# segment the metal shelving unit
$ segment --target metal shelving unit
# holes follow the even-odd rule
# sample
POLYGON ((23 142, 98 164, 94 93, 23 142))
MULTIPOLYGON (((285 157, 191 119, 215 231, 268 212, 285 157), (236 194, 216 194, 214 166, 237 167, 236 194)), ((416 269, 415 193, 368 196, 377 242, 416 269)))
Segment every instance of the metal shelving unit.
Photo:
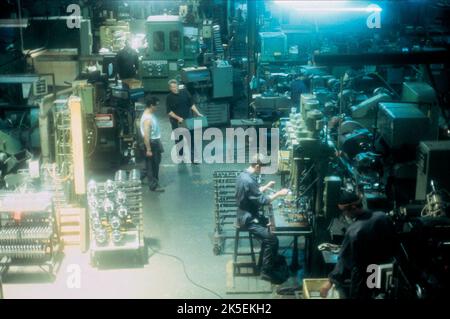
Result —
POLYGON ((215 206, 214 217, 215 224, 213 253, 216 255, 220 255, 224 249, 225 240, 230 238, 234 239, 235 234, 236 212, 235 192, 236 178, 242 171, 215 171, 213 175, 214 185, 215 206))
POLYGON ((135 252, 136 259, 140 263, 147 263, 148 255, 144 240, 142 196, 142 186, 138 169, 129 172, 123 171, 117 171, 114 181, 110 180, 103 183, 88 182, 88 201, 90 220, 90 243, 90 249, 91 265, 98 266, 100 262, 101 254, 108 252, 130 251, 135 252))
POLYGON ((55 274, 55 268, 59 261, 62 251, 62 244, 57 230, 56 219, 52 198, 52 194, 47 192, 40 192, 36 193, 0 193, 0 259, 6 257, 10 260, 9 264, 13 266, 38 266, 43 270, 53 277, 55 274))

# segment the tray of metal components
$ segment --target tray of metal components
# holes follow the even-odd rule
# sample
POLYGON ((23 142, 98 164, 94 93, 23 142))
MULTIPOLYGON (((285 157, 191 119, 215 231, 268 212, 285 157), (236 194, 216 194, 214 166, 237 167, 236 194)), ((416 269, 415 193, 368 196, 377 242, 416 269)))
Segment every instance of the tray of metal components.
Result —
POLYGON ((91 245, 90 249, 92 265, 98 266, 100 262, 100 254, 104 252, 124 251, 127 250, 136 252, 136 258, 144 263, 147 261, 147 253, 144 242, 143 217, 142 192, 142 187, 139 170, 134 169, 129 172, 122 170, 116 172, 114 180, 110 179, 104 182, 89 181, 88 186, 88 202, 91 230, 91 245))

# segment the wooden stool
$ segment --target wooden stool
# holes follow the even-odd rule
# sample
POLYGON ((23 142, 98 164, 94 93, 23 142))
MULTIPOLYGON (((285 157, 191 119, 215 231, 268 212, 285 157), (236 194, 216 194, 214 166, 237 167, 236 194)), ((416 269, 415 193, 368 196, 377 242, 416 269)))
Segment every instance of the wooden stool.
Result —
POLYGON ((253 236, 248 230, 237 225, 235 225, 236 229, 235 234, 235 239, 233 257, 233 276, 249 276, 258 275, 259 273, 258 264, 257 266, 253 242, 253 236), (241 237, 240 234, 244 232, 248 233, 248 237, 250 246, 250 252, 239 252, 239 242, 241 237), (238 256, 251 256, 251 262, 238 262, 238 256), (249 273, 242 273, 240 268, 251 268, 253 272, 249 273))

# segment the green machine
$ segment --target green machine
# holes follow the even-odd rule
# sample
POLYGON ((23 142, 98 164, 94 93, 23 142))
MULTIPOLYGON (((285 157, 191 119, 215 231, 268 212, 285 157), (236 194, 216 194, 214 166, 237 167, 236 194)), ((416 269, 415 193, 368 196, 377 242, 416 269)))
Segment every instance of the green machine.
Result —
POLYGON ((179 16, 160 15, 158 16, 149 16, 146 22, 146 34, 148 46, 145 56, 141 59, 139 69, 140 75, 145 91, 160 92, 164 92, 168 91, 168 80, 174 78, 178 78, 182 67, 193 65, 198 45, 198 31, 194 28, 184 28, 179 16))

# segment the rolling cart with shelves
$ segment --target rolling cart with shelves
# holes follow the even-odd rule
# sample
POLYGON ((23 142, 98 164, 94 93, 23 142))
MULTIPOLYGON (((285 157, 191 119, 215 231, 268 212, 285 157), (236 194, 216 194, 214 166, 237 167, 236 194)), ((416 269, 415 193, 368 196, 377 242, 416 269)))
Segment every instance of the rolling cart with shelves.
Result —
POLYGON ((142 196, 142 188, 139 171, 137 170, 131 170, 130 172, 122 171, 118 171, 114 181, 110 180, 102 183, 96 183, 91 181, 88 185, 88 203, 90 219, 90 255, 91 265, 97 268, 100 264, 102 254, 128 251, 134 253, 134 257, 137 264, 145 264, 148 259, 148 254, 144 240, 142 196), (119 203, 118 198, 120 198, 119 193, 126 194, 123 203, 119 203), (126 214, 119 214, 121 208, 126 208, 126 214), (120 219, 120 226, 114 224, 114 217, 116 222, 120 219), (109 207, 105 207, 105 201, 110 201, 109 207), (115 234, 120 237, 114 238, 115 234))
POLYGON ((61 260, 62 246, 56 223, 56 218, 52 200, 52 194, 47 192, 27 193, 11 193, 5 192, 0 194, 0 259, 6 257, 9 261, 8 265, 25 267, 28 266, 37 266, 50 275, 53 279, 56 273, 56 267, 61 260))

